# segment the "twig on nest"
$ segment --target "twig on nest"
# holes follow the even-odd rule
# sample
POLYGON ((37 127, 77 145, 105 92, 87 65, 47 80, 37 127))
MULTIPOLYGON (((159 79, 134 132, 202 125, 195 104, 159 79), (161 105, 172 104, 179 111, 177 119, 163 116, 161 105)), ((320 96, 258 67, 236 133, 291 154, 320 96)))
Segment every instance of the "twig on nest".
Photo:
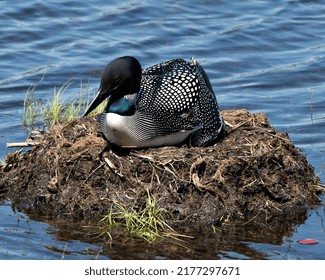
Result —
POLYGON ((39 144, 39 142, 31 142, 33 141, 29 142, 27 141, 25 142, 18 142, 8 143, 6 144, 6 148, 15 148, 19 147, 17 148, 27 147, 34 146, 39 144))
POLYGON ((252 121, 252 119, 248 119, 248 120, 242 122, 235 126, 231 126, 231 128, 228 133, 229 134, 231 133, 242 126, 252 121))
POLYGON ((321 184, 317 184, 319 185, 316 185, 316 189, 320 192, 325 193, 325 185, 321 184))
POLYGON ((25 142, 20 142, 8 143, 6 144, 6 148, 18 148, 34 146, 40 144, 40 141, 44 139, 44 137, 43 132, 38 131, 36 130, 32 130, 29 137, 25 142))
POLYGON ((118 172, 118 168, 116 166, 112 161, 105 157, 104 159, 109 168, 115 173, 113 174, 115 174, 122 178, 123 176, 124 178, 124 175, 118 172))
POLYGON ((85 184, 92 175, 105 164, 103 162, 95 168, 84 181, 83 183, 85 184))

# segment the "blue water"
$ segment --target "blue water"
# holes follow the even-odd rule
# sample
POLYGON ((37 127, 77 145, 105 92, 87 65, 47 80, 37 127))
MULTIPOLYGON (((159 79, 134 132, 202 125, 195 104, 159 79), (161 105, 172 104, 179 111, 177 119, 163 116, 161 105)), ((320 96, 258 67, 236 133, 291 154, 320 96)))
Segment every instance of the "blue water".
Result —
MULTIPOLYGON (((81 80, 85 84, 89 82, 91 92, 95 92, 98 86, 101 70, 110 60, 123 55, 132 55, 137 57, 144 67, 166 60, 178 57, 188 59, 194 57, 202 64, 209 76, 222 109, 245 108, 253 112, 265 112, 273 126, 280 130, 288 132, 295 145, 301 148, 324 184, 325 180, 325 77, 325 1, 287 1, 283 0, 269 1, 171 1, 67 1, 14 1, 0 1, 0 111, 0 158, 4 158, 9 150, 4 147, 7 142, 25 141, 26 132, 22 127, 22 117, 24 96, 30 86, 38 84, 34 96, 36 100, 45 101, 53 92, 54 87, 59 87, 69 80, 71 84, 66 91, 66 99, 78 97, 81 80)), ((0 205, 0 259, 58 259, 63 258, 85 259, 114 257, 103 245, 84 242, 73 239, 62 240, 55 233, 61 230, 46 223, 30 220, 25 214, 13 212, 9 202, 0 205)), ((201 250, 209 251, 209 256, 225 258, 314 259, 325 259, 324 208, 322 204, 306 212, 306 218, 291 227, 290 231, 275 238, 276 233, 269 229, 270 238, 263 238, 265 232, 256 237, 226 236, 228 247, 214 250, 211 244, 215 241, 209 237, 200 241, 201 250), (296 241, 302 238, 316 238, 320 243, 312 246, 299 245, 296 241), (233 243, 241 246, 229 246, 233 243)), ((131 253, 123 252, 124 256, 147 257, 140 248, 131 253)))

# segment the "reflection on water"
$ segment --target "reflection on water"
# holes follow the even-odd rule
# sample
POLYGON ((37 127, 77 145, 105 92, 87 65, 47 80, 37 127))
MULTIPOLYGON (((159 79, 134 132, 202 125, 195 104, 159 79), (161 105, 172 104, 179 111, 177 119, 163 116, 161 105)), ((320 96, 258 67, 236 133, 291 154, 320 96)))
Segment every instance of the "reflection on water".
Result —
MULTIPOLYGON (((50 225, 44 221, 37 221, 20 212, 13 212, 9 202, 7 202, 1 205, 0 241, 0 259, 98 259, 107 258, 100 255, 101 246, 91 244, 76 240, 72 240, 69 238, 60 237, 59 230, 55 227, 50 225)), ((79 235, 83 231, 78 229, 79 235)), ((70 236, 72 231, 77 230, 76 228, 70 232, 70 236)))
POLYGON ((47 258, 82 259, 210 259, 322 259, 323 245, 311 246, 307 248, 297 243, 299 239, 312 237, 319 238, 320 244, 324 233, 325 208, 319 206, 313 210, 301 209, 270 218, 265 213, 265 220, 254 221, 254 217, 239 225, 231 226, 226 224, 222 227, 217 227, 213 230, 211 226, 198 227, 194 225, 185 228, 181 227, 175 228, 178 232, 183 233, 193 238, 184 238, 180 241, 170 240, 164 240, 155 245, 149 244, 142 240, 129 238, 120 232, 116 233, 112 242, 107 236, 106 241, 98 235, 98 230, 94 225, 84 224, 80 222, 67 222, 63 220, 46 219, 32 215, 33 221, 29 220, 21 213, 16 214, 19 221, 14 226, 17 231, 22 231, 26 234, 35 234, 35 240, 41 236, 40 225, 45 229, 44 235, 46 239, 39 242, 40 247, 37 251, 31 250, 25 257, 32 258, 45 251, 47 258), (310 229, 298 235, 297 230, 303 226, 310 229), (321 229, 315 230, 315 224, 321 224, 321 229), (308 235, 308 231, 312 231, 312 235, 308 235), (38 219, 41 223, 34 222, 38 219))
MULTIPOLYGON (((217 1, 153 1, 145 2, 136 0, 101 2, 95 0, 80 2, 66 1, 29 1, 21 3, 0 1, 1 16, 0 55, 2 66, 0 70, 0 158, 4 158, 8 151, 5 147, 5 143, 25 141, 26 133, 21 127, 24 96, 29 87, 38 83, 44 76, 35 93, 35 99, 44 102, 53 92, 54 87, 59 87, 69 80, 71 84, 66 92, 68 100, 79 95, 80 79, 85 85, 89 80, 91 92, 95 92, 98 86, 100 73, 106 63, 116 57, 124 55, 133 55, 138 57, 144 67, 176 57, 188 59, 194 56, 204 67, 210 78, 222 109, 245 108, 253 112, 265 111, 275 128, 288 132, 292 140, 307 156, 308 161, 315 167, 315 172, 325 182, 325 112, 324 52, 325 46, 325 7, 321 1, 217 1)), ((65 259, 128 258, 199 258, 244 259, 248 258, 295 259, 325 259, 324 214, 322 205, 310 210, 293 212, 258 225, 249 224, 235 227, 225 227, 214 233, 208 228, 195 232, 183 229, 194 237, 181 246, 164 242, 154 246, 142 243, 137 240, 117 240, 112 244, 101 242, 86 234, 76 223, 62 224, 55 220, 46 220, 42 217, 29 218, 24 214, 12 211, 10 202, 5 202, 0 207, 1 214, 0 231, 0 259, 60 259, 63 255, 65 259), (299 238, 316 238, 320 242, 313 246, 304 246, 296 243, 299 238)))

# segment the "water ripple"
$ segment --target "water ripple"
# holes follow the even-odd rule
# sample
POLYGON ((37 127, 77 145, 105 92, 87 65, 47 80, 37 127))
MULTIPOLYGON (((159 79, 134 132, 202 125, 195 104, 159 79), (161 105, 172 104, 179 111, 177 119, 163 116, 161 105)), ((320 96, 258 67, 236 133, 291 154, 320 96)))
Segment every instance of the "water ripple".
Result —
MULTIPOLYGON (((324 166, 325 134, 325 80, 324 52, 325 44, 325 7, 321 1, 284 0, 274 1, 215 1, 211 0, 193 1, 144 1, 136 0, 103 2, 94 0, 84 2, 69 0, 51 1, 0 1, 1 18, 0 49, 0 110, 0 159, 6 155, 5 142, 25 141, 26 133, 21 126, 24 95, 31 85, 38 85, 34 98, 45 101, 52 93, 54 86, 59 87, 68 81, 73 81, 67 92, 68 98, 78 97, 80 82, 90 83, 91 92, 95 92, 98 86, 100 74, 107 62, 120 55, 133 55, 138 57, 144 67, 169 59, 179 57, 187 59, 194 57, 203 65, 210 78, 222 108, 246 108, 254 112, 265 111, 272 124, 281 130, 288 132, 294 143, 305 149, 309 160, 319 172, 324 166)), ((5 237, 10 246, 0 250, 0 258, 17 258, 39 254, 45 258, 57 257, 63 245, 49 243, 34 253, 21 251, 10 242, 7 225, 0 235, 5 237)), ((81 256, 85 253, 82 248, 75 245, 70 251, 73 256, 78 249, 81 256)), ((27 239, 23 232, 16 240, 27 239)), ((6 223, 12 222, 12 217, 6 217, 6 223)), ((35 250, 35 242, 34 247, 30 246, 25 250, 35 250)), ((303 258, 302 252, 295 257, 303 258)))

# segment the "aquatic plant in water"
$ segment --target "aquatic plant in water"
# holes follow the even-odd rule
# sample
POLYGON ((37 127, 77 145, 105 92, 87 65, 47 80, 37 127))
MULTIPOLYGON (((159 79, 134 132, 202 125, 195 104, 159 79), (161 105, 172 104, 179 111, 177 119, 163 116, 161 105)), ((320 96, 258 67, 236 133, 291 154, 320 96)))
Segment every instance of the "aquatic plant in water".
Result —
POLYGON ((113 211, 113 207, 111 207, 110 211, 100 222, 100 226, 101 234, 107 234, 111 240, 113 239, 112 234, 113 228, 119 226, 125 229, 126 232, 129 236, 141 238, 150 243, 166 238, 173 238, 179 240, 179 237, 190 237, 179 234, 170 227, 165 220, 162 213, 162 209, 157 206, 156 200, 147 189, 147 196, 146 203, 141 210, 135 210, 134 208, 126 207, 116 201, 114 204, 119 211, 113 211))

